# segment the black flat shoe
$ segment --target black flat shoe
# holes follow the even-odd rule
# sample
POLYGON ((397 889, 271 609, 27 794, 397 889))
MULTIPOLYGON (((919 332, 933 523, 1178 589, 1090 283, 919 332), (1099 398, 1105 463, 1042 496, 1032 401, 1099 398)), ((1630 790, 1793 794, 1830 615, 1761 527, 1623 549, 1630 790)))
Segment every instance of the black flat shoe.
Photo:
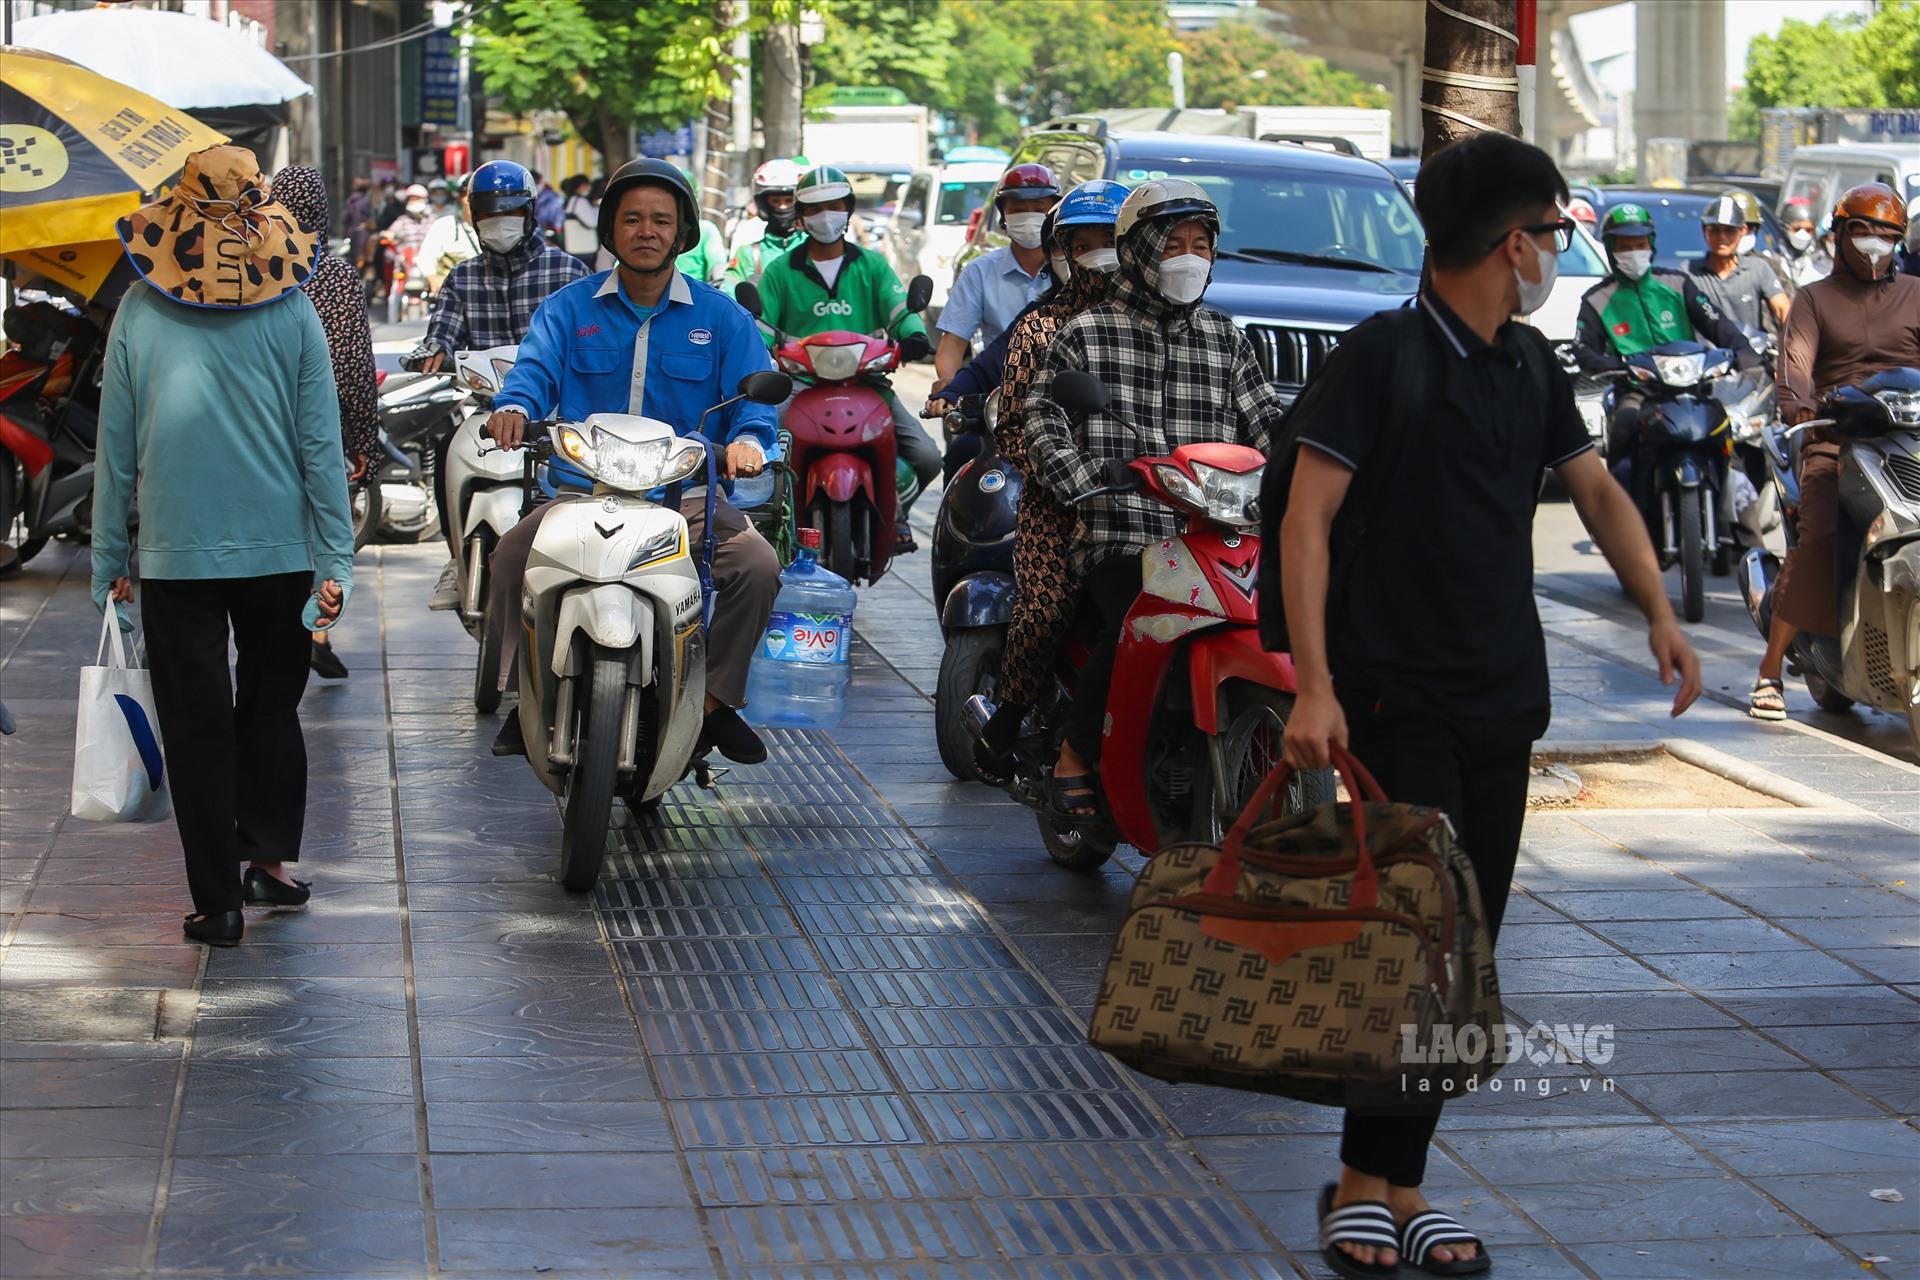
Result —
POLYGON ((323 679, 337 680, 346 678, 349 673, 343 662, 329 645, 315 641, 312 645, 310 664, 312 671, 323 679))
POLYGON ((244 878, 245 901, 251 905, 298 906, 306 904, 310 897, 310 884, 296 879, 291 886, 258 868, 250 868, 244 878))
POLYGON ((241 940, 244 930, 244 917, 242 911, 236 909, 220 913, 189 915, 183 919, 183 933, 191 940, 214 946, 234 946, 241 940))
POLYGON ((734 708, 724 706, 706 714, 694 752, 696 759, 715 749, 728 759, 738 764, 758 764, 768 759, 768 751, 763 741, 734 708))
POLYGON ((527 754, 523 731, 516 709, 508 712, 491 746, 492 756, 499 757, 525 756, 527 754))

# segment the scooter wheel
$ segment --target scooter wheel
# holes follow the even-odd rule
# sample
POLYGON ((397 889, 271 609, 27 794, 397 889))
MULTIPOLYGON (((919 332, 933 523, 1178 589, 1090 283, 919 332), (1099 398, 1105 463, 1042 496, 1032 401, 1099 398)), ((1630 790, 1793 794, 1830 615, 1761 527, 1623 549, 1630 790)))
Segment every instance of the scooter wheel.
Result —
POLYGON ((1049 856, 1056 865, 1072 871, 1092 871, 1105 864, 1111 857, 1118 842, 1103 834, 1097 834, 1076 826, 1061 823, 1043 814, 1038 817, 1039 830, 1049 856))
POLYGON ((1811 670, 1806 670, 1804 674, 1804 681, 1809 694, 1821 709, 1831 712, 1844 712, 1854 707, 1854 701, 1836 689, 1811 670))

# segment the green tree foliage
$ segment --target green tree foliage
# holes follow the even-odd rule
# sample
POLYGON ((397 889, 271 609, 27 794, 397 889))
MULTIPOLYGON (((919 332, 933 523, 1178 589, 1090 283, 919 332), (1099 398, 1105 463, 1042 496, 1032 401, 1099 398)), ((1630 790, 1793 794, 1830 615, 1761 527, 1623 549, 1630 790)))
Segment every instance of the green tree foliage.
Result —
POLYGON ((1231 22, 1180 38, 1185 53, 1188 105, 1197 108, 1233 108, 1243 105, 1314 105, 1386 108, 1392 106, 1389 92, 1352 74, 1329 66, 1323 59, 1299 53, 1277 37, 1251 24, 1231 22))
POLYGON ((1881 5, 1861 33, 1859 58, 1876 76, 1889 107, 1920 107, 1920 2, 1907 1, 1881 5))
POLYGON ((690 119, 709 97, 721 91, 727 55, 711 2, 697 0, 504 0, 479 17, 473 55, 487 88, 509 111, 565 110, 581 137, 601 152, 610 169, 628 158, 628 129, 675 127, 690 119))
POLYGON ((825 39, 811 54, 816 90, 834 86, 884 86, 901 89, 915 103, 937 103, 943 98, 949 65, 953 58, 958 29, 950 6, 939 0, 838 0, 827 13, 825 39))
POLYGON ((1824 107, 1920 106, 1920 4, 1913 0, 1891 0, 1864 21, 1856 15, 1832 16, 1815 25, 1788 18, 1774 36, 1758 35, 1749 44, 1743 95, 1754 108, 1815 106, 1824 107))

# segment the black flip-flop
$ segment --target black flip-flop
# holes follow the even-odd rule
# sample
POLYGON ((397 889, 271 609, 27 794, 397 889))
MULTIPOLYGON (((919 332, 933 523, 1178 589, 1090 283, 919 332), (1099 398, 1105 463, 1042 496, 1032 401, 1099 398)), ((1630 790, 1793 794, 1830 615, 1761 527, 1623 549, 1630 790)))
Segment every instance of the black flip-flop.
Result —
POLYGON ((1318 1206, 1320 1247, 1326 1264, 1347 1280, 1391 1280, 1399 1275, 1398 1265, 1361 1262, 1337 1246, 1346 1244, 1401 1251, 1401 1241, 1391 1209, 1382 1201, 1360 1201, 1334 1208, 1332 1202, 1337 1186, 1329 1182, 1321 1190, 1318 1206))
POLYGON ((1050 772, 1047 785, 1047 798, 1051 814, 1055 819, 1066 822, 1086 822, 1098 817, 1100 810, 1100 797, 1097 783, 1092 773, 1063 776, 1050 772), (1076 806, 1086 805, 1088 812, 1076 812, 1076 806))
POLYGON ((1416 1269, 1431 1275, 1452 1277, 1481 1274, 1490 1268, 1491 1260, 1484 1243, 1445 1212, 1429 1208, 1411 1217, 1400 1228, 1400 1252, 1402 1260, 1416 1269), (1462 1245, 1473 1244, 1478 1249, 1473 1259, 1430 1262, 1431 1251, 1437 1247, 1462 1245))

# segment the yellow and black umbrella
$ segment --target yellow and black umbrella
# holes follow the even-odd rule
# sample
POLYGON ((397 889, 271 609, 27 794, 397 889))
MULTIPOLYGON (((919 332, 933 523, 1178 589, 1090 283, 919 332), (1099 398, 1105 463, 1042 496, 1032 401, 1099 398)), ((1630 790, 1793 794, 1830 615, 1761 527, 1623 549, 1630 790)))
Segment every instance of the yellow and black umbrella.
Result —
POLYGON ((189 154, 226 141, 226 136, 147 95, 52 54, 13 46, 0 47, 0 255, 84 298, 91 297, 121 257, 113 225, 176 177, 189 154))

